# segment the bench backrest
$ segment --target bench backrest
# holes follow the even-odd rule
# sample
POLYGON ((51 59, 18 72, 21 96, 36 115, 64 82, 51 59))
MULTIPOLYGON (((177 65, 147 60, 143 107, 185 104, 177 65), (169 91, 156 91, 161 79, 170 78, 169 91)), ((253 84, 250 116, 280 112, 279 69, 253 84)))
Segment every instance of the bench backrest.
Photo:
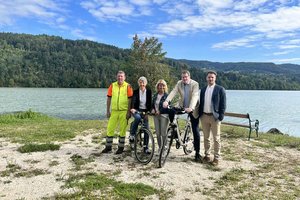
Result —
POLYGON ((245 118, 250 119, 250 117, 248 113, 246 114, 233 113, 225 112, 225 114, 223 115, 231 117, 245 118))
POLYGON ((245 124, 237 123, 227 122, 223 121, 222 124, 236 126, 244 127, 249 128, 249 135, 248 139, 250 140, 251 135, 251 131, 254 130, 256 131, 256 134, 258 138, 259 122, 258 120, 252 120, 250 119, 250 115, 248 113, 246 114, 235 113, 225 112, 224 116, 232 117, 248 119, 248 123, 247 125, 245 124))

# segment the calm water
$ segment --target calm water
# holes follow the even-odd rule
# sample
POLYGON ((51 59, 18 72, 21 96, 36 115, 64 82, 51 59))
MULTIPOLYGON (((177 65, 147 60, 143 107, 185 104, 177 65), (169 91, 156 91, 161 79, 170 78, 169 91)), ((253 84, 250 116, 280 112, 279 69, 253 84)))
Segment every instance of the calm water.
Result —
MULTIPOLYGON (((20 111, 24 111, 29 109, 49 115, 66 119, 102 119, 105 117, 106 107, 106 95, 107 89, 80 89, 34 88, 0 88, 0 113, 20 111)), ((296 136, 300 136, 300 104, 300 91, 247 91, 239 90, 237 91, 227 90, 227 112, 249 113, 251 118, 260 120, 260 130, 267 131, 271 128, 275 127, 284 132, 296 136)))

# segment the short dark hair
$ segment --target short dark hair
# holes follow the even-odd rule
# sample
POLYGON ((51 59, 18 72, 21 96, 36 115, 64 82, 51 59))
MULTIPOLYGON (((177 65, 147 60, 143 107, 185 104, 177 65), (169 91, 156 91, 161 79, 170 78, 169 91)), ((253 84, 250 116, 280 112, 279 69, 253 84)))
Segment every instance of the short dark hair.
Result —
POLYGON ((188 76, 190 76, 190 72, 188 70, 184 70, 180 73, 183 74, 188 74, 188 76))
POLYGON ((117 73, 117 75, 120 74, 124 74, 125 76, 125 72, 121 70, 120 69, 117 73))
POLYGON ((208 75, 209 74, 215 74, 217 77, 217 72, 213 70, 209 70, 209 72, 208 70, 206 74, 208 75))

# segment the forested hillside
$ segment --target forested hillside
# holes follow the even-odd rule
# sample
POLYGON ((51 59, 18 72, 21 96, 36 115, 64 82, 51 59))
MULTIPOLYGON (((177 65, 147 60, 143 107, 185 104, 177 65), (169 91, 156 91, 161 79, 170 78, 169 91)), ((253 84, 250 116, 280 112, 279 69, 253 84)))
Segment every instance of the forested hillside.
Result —
MULTIPOLYGON (((68 40, 56 36, 19 34, 9 33, 0 33, 0 87, 93 87, 108 87, 109 83, 115 80, 115 75, 118 70, 124 70, 127 74, 127 80, 131 83, 136 83, 136 77, 142 75, 147 77, 147 73, 151 73, 151 66, 146 65, 148 70, 136 71, 132 62, 130 62, 131 49, 123 49, 113 46, 85 40, 68 40)), ((226 89, 279 89, 300 90, 299 65, 293 65, 289 64, 281 65, 276 65, 272 63, 215 63, 207 61, 198 61, 178 60, 167 58, 161 61, 163 66, 169 67, 169 73, 158 74, 157 77, 164 78, 169 81, 172 86, 180 76, 181 69, 190 69, 193 78, 199 82, 202 87, 205 83, 205 71, 208 69, 214 69, 218 71, 218 83, 223 85, 226 89)))
POLYGON ((124 68, 127 62, 129 50, 125 50, 112 46, 93 42, 85 40, 77 40, 75 41, 62 39, 61 37, 42 35, 37 36, 21 34, 2 33, 0 36, 0 86, 7 86, 12 87, 16 86, 33 87, 107 87, 110 81, 115 78, 115 74, 119 68, 124 68))
POLYGON ((192 67, 198 67, 203 69, 207 68, 211 69, 212 68, 218 71, 222 71, 226 72, 231 71, 231 72, 250 73, 255 73, 272 74, 291 75, 296 74, 300 74, 300 65, 290 64, 285 64, 277 65, 273 63, 269 63, 249 62, 238 62, 234 63, 230 62, 222 63, 218 62, 202 61, 194 61, 190 60, 180 59, 181 60, 176 60, 188 65, 192 67))

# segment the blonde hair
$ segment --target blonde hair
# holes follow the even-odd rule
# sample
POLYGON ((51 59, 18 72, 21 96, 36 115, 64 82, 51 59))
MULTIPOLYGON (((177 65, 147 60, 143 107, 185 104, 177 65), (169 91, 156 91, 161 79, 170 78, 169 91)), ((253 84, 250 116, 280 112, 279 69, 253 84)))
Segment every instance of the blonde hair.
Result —
POLYGON ((158 88, 159 84, 163 84, 164 86, 164 92, 166 92, 167 94, 168 90, 168 89, 166 81, 162 79, 158 80, 158 82, 156 84, 156 90, 158 90, 158 88))

